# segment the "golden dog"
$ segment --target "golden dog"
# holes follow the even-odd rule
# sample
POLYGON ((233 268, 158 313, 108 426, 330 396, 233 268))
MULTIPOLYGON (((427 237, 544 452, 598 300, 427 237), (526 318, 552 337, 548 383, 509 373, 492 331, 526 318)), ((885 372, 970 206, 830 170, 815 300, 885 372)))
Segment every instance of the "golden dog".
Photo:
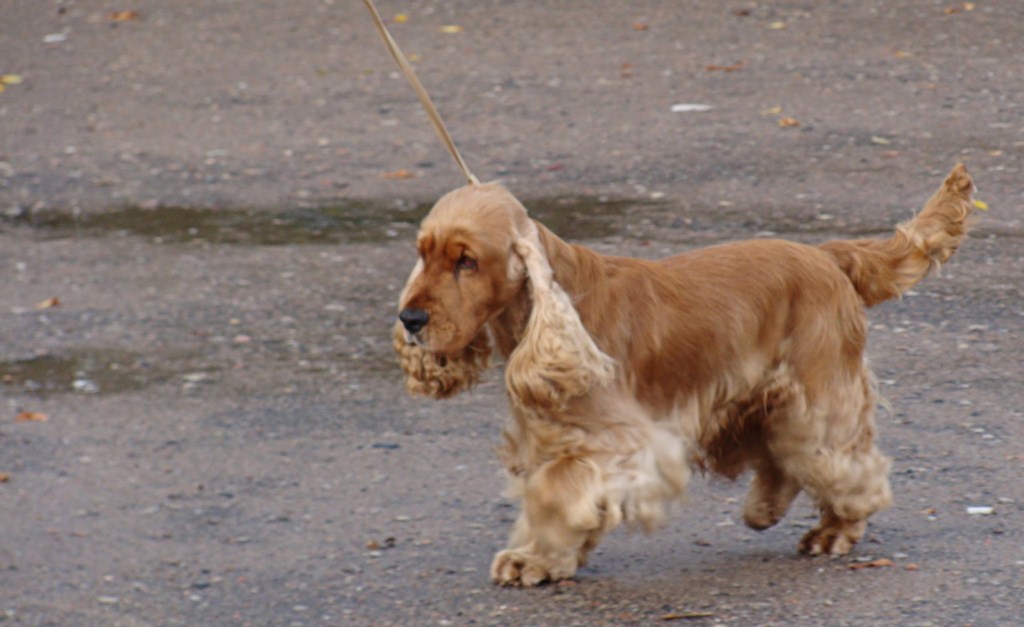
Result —
POLYGON ((800 540, 799 549, 808 554, 845 554, 863 537, 868 517, 890 504, 889 461, 874 445, 875 382, 865 362, 866 308, 899 295, 951 257, 966 235, 973 183, 965 168, 958 164, 919 214, 886 239, 835 241, 818 246, 763 239, 714 246, 655 261, 602 255, 566 242, 527 215, 526 208, 498 183, 465 186, 443 196, 423 221, 416 242, 419 258, 402 294, 394 338, 410 391, 442 399, 471 387, 495 348, 506 360, 506 385, 513 405, 502 452, 515 495, 523 502, 508 545, 492 562, 491 577, 499 584, 530 586, 573 576, 603 535, 624 521, 652 529, 662 520, 665 503, 683 496, 693 469, 707 469, 733 479, 748 468, 754 473, 743 511, 744 522, 757 530, 775 526, 800 491, 806 491, 821 508, 820 522, 800 540))

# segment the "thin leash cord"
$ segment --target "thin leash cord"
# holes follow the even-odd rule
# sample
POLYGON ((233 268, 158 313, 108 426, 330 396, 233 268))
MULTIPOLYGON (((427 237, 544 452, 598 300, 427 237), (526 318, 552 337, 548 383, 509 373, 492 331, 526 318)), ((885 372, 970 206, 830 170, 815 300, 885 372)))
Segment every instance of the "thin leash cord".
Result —
POLYGON ((428 93, 416 75, 411 65, 386 27, 372 0, 363 0, 369 10, 379 33, 389 51, 416 92, 422 105, 426 111, 434 128, 442 142, 455 160, 470 184, 479 185, 479 180, 471 173, 454 143, 439 113, 433 103, 428 93))

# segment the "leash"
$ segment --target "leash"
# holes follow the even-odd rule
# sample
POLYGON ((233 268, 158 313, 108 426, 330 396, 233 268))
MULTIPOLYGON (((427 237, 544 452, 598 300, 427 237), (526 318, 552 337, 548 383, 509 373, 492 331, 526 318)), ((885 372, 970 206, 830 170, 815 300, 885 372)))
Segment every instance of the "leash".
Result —
POLYGON ((479 181, 469 170, 450 135, 441 117, 426 90, 416 75, 411 65, 386 27, 372 0, 363 0, 369 10, 379 33, 390 53, 417 94, 435 130, 442 142, 448 150, 471 185, 478 185, 479 181))

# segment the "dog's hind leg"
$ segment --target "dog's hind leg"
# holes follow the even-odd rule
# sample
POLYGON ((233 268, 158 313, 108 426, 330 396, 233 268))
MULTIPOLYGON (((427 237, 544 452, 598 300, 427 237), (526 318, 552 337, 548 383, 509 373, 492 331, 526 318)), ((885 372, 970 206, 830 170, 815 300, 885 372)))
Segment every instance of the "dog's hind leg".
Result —
POLYGON ((791 504, 801 490, 799 482, 782 471, 776 463, 766 456, 754 464, 755 471, 743 510, 743 519, 748 526, 756 530, 764 530, 776 525, 788 510, 791 504))
POLYGON ((819 477, 814 492, 821 509, 821 517, 819 523, 803 537, 799 544, 800 551, 809 555, 826 554, 840 555, 848 553, 864 534, 867 518, 890 504, 892 499, 887 474, 891 461, 870 444, 867 449, 836 453, 826 456, 821 465, 831 471, 819 477))
MULTIPOLYGON (((808 532, 799 543, 800 551, 811 555, 824 554, 842 555, 848 553, 863 536, 868 517, 891 504, 892 496, 887 474, 892 461, 874 446, 874 411, 876 399, 870 374, 866 369, 819 407, 809 410, 819 417, 804 425, 819 425, 818 429, 808 428, 804 431, 814 433, 812 437, 788 438, 786 455, 776 457, 787 473, 794 477, 819 504, 821 515, 818 525, 808 532), (791 448, 798 440, 801 451, 791 448)), ((789 424, 791 430, 798 422, 789 424)))

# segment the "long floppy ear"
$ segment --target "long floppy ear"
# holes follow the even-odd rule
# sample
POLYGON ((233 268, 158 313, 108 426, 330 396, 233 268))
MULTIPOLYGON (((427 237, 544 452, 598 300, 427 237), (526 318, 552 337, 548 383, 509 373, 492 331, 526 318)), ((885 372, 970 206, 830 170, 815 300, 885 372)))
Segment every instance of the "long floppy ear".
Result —
POLYGON ((406 376, 405 381, 408 392, 438 399, 448 398, 469 389, 476 384, 482 371, 488 366, 491 349, 489 333, 485 327, 457 356, 439 356, 408 342, 401 323, 397 322, 393 331, 393 345, 406 376))
POLYGON ((532 296, 532 308, 524 336, 509 358, 506 370, 506 385, 514 403, 529 409, 558 412, 565 409, 570 399, 583 395, 594 386, 608 383, 614 376, 615 362, 599 349, 583 325, 570 297, 553 278, 553 272, 541 245, 535 225, 530 221, 527 232, 513 243, 514 252, 523 262, 532 296))

